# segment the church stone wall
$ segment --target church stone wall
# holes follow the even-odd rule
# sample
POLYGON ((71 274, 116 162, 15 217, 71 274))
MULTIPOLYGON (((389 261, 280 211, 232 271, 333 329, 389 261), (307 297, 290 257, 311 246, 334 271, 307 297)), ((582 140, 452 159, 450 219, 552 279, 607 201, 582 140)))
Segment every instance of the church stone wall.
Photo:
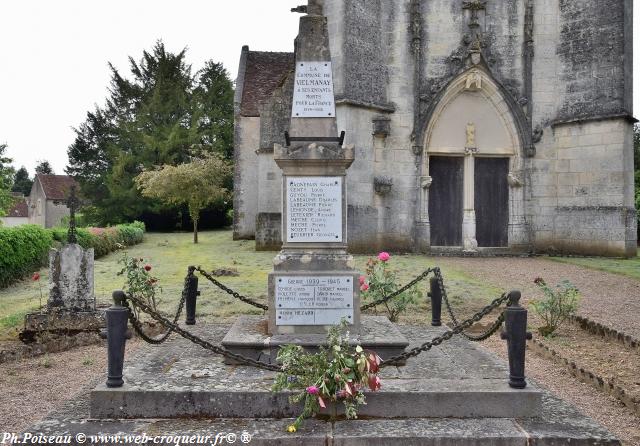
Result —
POLYGON ((255 152, 259 146, 260 128, 260 117, 244 117, 237 114, 235 118, 234 155, 234 239, 253 239, 255 235, 255 223, 258 205, 258 156, 255 152))

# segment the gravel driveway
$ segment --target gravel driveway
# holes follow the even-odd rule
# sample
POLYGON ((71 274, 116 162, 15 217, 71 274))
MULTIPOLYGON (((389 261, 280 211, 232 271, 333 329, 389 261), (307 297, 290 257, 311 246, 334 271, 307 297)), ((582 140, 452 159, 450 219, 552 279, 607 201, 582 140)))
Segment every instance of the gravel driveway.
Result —
POLYGON ((579 307, 579 314, 640 339, 640 282, 624 276, 553 261, 543 257, 525 258, 496 257, 490 258, 462 258, 442 257, 435 262, 441 265, 459 269, 474 277, 506 290, 519 289, 525 299, 543 296, 533 281, 536 277, 543 277, 548 284, 553 285, 566 279, 570 281, 580 290, 582 297, 579 307))

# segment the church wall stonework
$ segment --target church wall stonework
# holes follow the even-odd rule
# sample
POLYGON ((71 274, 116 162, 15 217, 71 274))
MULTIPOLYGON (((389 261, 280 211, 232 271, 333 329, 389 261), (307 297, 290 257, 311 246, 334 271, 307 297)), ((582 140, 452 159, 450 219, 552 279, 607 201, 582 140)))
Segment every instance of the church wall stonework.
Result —
MULTIPOLYGON (((379 0, 323 0, 330 39, 338 129, 346 131, 345 144, 355 144, 356 156, 347 176, 349 250, 357 252, 430 250, 428 221, 424 224, 421 184, 426 181, 424 166, 428 164, 425 137, 434 112, 451 84, 473 66, 469 62, 477 39, 483 59, 477 66, 498 86, 493 102, 510 117, 518 143, 514 145, 511 163, 510 210, 509 234, 510 246, 505 252, 543 252, 635 256, 636 223, 633 205, 631 28, 632 0, 489 0, 478 10, 479 38, 471 28, 472 10, 463 8, 463 4, 483 2, 403 0, 391 2, 379 0), (382 191, 375 185, 381 181, 391 183, 382 191)), ((274 171, 266 139, 247 143, 248 132, 238 151, 251 145, 261 153, 252 175, 259 191, 255 207, 265 223, 276 221, 271 215, 280 212, 279 178, 274 171)), ((288 104, 280 117, 274 108, 262 109, 262 134, 275 139, 288 119, 288 104)), ((452 131, 463 132, 467 123, 451 123, 452 131)), ((285 93, 277 89, 272 97, 280 101, 285 93)))
POLYGON ((235 120, 234 153, 234 239, 255 239, 255 222, 258 205, 258 156, 255 151, 259 145, 259 138, 260 118, 236 116, 235 120))

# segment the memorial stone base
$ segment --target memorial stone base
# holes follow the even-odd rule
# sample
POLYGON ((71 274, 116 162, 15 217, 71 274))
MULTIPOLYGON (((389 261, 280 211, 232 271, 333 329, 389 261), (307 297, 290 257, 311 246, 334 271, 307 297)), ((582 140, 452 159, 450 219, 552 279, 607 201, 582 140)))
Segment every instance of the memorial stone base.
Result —
MULTIPOLYGON (((250 435, 250 445, 405 445, 462 446, 507 445, 511 446, 600 445, 620 446, 620 442, 603 428, 568 404, 531 383, 525 390, 510 389, 507 384, 508 370, 504 362, 464 339, 457 337, 407 362, 406 367, 386 367, 381 372, 382 390, 366 393, 367 405, 361 407, 359 420, 345 420, 342 416, 333 422, 325 415, 307 421, 297 433, 287 433, 286 428, 300 412, 300 407, 289 403, 287 392, 271 393, 274 373, 244 366, 226 366, 220 357, 174 335, 162 346, 144 345, 125 358, 124 383, 123 388, 109 389, 104 386, 105 376, 100 377, 100 384, 91 392, 79 395, 65 406, 29 428, 25 432, 53 435, 70 434, 74 445, 77 432, 87 435, 114 434, 161 436, 192 435, 213 436, 207 444, 213 444, 216 433, 235 434, 236 444, 244 444, 241 435, 250 435)), ((419 326, 400 326, 412 347, 442 332, 442 328, 419 326)), ((200 323, 188 328, 217 345, 228 330, 228 326, 200 323)), ((116 436, 100 444, 122 444, 116 436)), ((166 437, 160 444, 176 444, 166 437)))
MULTIPOLYGON (((276 363, 277 353, 282 346, 293 344, 302 346, 305 350, 311 353, 316 352, 320 346, 326 345, 326 335, 315 333, 269 334, 267 330, 267 322, 264 318, 257 316, 240 316, 222 340, 222 345, 228 350, 246 357, 270 363, 276 363)), ((362 316, 358 332, 349 331, 349 344, 354 346, 359 345, 365 349, 374 351, 384 359, 398 355, 404 352, 409 342, 396 326, 385 317, 379 316, 362 316)), ((229 359, 226 364, 234 364, 229 359)))

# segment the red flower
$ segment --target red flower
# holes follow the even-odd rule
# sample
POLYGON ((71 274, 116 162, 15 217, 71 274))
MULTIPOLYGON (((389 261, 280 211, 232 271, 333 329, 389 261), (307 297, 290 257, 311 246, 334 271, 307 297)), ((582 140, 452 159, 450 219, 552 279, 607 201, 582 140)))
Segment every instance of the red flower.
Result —
POLYGON ((148 264, 144 266, 145 271, 147 271, 147 272, 151 270, 152 269, 151 265, 148 264))
POLYGON ((369 376, 368 381, 369 388, 373 391, 379 390, 381 387, 381 382, 378 376, 373 375, 369 376))
POLYGON ((361 291, 365 292, 369 290, 369 285, 365 283, 363 283, 360 288, 361 291))
POLYGON ((363 285, 366 281, 366 277, 362 275, 359 277, 359 281, 360 285, 363 285))
POLYGON ((37 272, 35 272, 32 277, 33 282, 34 281, 38 281, 40 278, 40 274, 37 272))

